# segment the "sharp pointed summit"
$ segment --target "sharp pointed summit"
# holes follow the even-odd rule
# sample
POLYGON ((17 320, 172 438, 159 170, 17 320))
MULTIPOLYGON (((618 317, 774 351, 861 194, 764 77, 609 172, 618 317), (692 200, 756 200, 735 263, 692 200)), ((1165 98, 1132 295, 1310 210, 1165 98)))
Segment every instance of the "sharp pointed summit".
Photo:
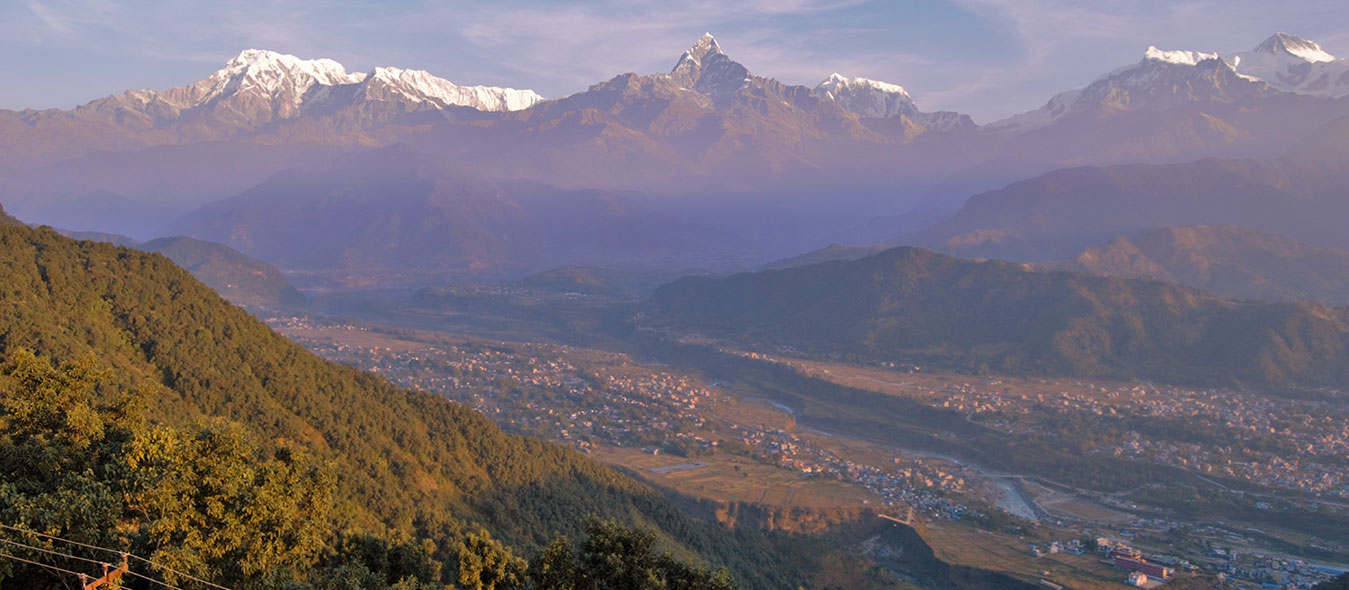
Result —
POLYGON ((750 75, 746 67, 730 59, 723 51, 710 33, 705 33, 690 49, 684 52, 670 74, 671 79, 681 86, 705 93, 728 93, 740 89, 748 82, 750 75))
POLYGON ((1272 54, 1283 54, 1295 56, 1312 63, 1336 61, 1336 57, 1323 50, 1318 43, 1287 33, 1279 32, 1270 37, 1253 49, 1251 53, 1272 54))
POLYGON ((699 64, 710 54, 717 54, 722 52, 714 36, 710 33, 705 33, 690 49, 683 53, 681 57, 672 71, 672 74, 688 63, 699 64))
POLYGON ((1322 49, 1318 43, 1291 34, 1279 32, 1268 38, 1250 51, 1233 54, 1226 59, 1234 65, 1240 73, 1259 78, 1279 90, 1298 94, 1328 98, 1341 98, 1349 95, 1349 60, 1340 59, 1322 49))

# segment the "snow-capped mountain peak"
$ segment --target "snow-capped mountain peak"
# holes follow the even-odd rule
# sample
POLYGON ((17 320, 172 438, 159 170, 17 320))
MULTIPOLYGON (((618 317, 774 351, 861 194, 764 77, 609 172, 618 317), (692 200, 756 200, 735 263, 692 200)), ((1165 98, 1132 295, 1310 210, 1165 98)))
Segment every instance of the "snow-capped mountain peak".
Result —
POLYGON ((909 96, 907 92, 902 86, 861 77, 847 77, 835 72, 819 84, 816 88, 869 88, 881 92, 909 96))
POLYGON ((1193 66, 1204 60, 1220 58, 1217 53, 1205 53, 1196 51, 1176 50, 1162 50, 1154 46, 1149 46, 1144 55, 1144 61, 1157 61, 1172 64, 1193 66))
POLYGON ((952 112, 921 112, 903 86, 865 78, 844 76, 835 72, 812 89, 812 94, 822 99, 834 101, 846 110, 865 118, 888 119, 902 115, 932 131, 948 131, 974 127, 974 123, 968 116, 952 112))
POLYGON ((681 69, 686 70, 699 67, 705 58, 710 54, 721 54, 721 49, 711 33, 705 33, 689 50, 684 52, 670 73, 675 74, 679 73, 681 69))
POLYGON ((460 86, 422 70, 405 69, 388 67, 377 67, 366 77, 364 95, 371 99, 388 99, 387 93, 393 93, 405 100, 415 103, 430 102, 441 108, 448 106, 466 106, 488 111, 512 111, 525 109, 543 100, 542 96, 530 90, 481 86, 460 86))
POLYGON ((215 74, 222 77, 231 77, 242 74, 258 77, 273 73, 284 73, 311 78, 317 83, 325 85, 336 85, 360 82, 365 76, 359 73, 348 73, 343 65, 331 59, 305 60, 292 55, 267 50, 247 49, 230 59, 222 70, 215 74))
POLYGON ((1315 42, 1285 33, 1277 33, 1264 41, 1250 51, 1233 54, 1227 58, 1242 74, 1256 77, 1283 91, 1306 95, 1330 98, 1341 98, 1349 95, 1349 60, 1339 59, 1325 51, 1315 42))
POLYGON ((1235 60, 1226 59, 1216 53, 1180 50, 1163 50, 1150 45, 1139 62, 1121 67, 1098 78, 1086 87, 1057 94, 1039 109, 989 124, 989 130, 1018 132, 1045 126, 1073 114, 1088 114, 1099 117, 1107 117, 1119 113, 1143 110, 1163 110, 1186 104, 1210 102, 1228 103, 1243 97, 1269 91, 1269 86, 1259 78, 1239 72, 1233 65, 1235 60))
POLYGON ((748 83, 750 74, 744 66, 730 59, 721 49, 713 36, 706 32, 690 49, 684 52, 668 76, 680 86, 706 93, 724 94, 738 90, 748 83))
POLYGON ((190 88, 188 107, 200 106, 215 99, 245 93, 260 94, 264 99, 284 102, 288 107, 278 106, 283 110, 298 108, 307 92, 315 86, 334 86, 359 83, 365 78, 361 73, 348 73, 340 63, 330 59, 305 60, 292 55, 265 50, 247 49, 229 60, 223 68, 190 88))
POLYGON ((346 109, 353 109, 355 120, 387 121, 406 112, 440 110, 453 106, 464 106, 489 111, 507 111, 524 109, 544 99, 533 91, 479 86, 459 86, 421 70, 376 67, 370 74, 348 72, 342 64, 330 59, 307 59, 268 50, 248 49, 229 59, 221 69, 194 83, 162 91, 137 90, 93 101, 76 109, 80 116, 107 121, 129 121, 147 128, 190 117, 217 125, 200 125, 192 131, 211 138, 251 132, 264 126, 308 114, 321 118, 346 109))
POLYGON ((859 77, 848 77, 834 73, 816 86, 812 91, 816 96, 837 102, 846 109, 863 117, 883 119, 901 115, 915 117, 919 111, 910 96, 902 86, 859 77))
POLYGON ((1312 63, 1336 61, 1336 57, 1323 50, 1318 43, 1287 33, 1279 32, 1267 39, 1255 48, 1251 53, 1268 54, 1282 54, 1291 55, 1312 63))

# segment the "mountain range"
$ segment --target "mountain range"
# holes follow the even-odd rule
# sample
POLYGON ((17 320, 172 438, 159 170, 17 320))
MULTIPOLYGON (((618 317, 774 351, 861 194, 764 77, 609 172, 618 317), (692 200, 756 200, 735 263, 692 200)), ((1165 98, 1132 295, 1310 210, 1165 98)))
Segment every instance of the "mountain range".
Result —
MULTIPOLYGON (((1341 72, 1346 64, 1307 40, 1280 33, 1247 52, 1229 55, 1149 48, 1140 62, 1113 70, 1083 89, 1057 94, 1040 110, 979 127, 966 114, 922 111, 901 85, 835 73, 813 87, 789 85, 751 72, 706 34, 678 58, 669 73, 619 75, 569 96, 547 101, 529 91, 456 85, 425 72, 384 67, 353 74, 337 63, 249 49, 203 80, 167 91, 132 91, 65 111, 0 111, 0 199, 25 220, 144 237, 174 233, 225 243, 284 268, 325 264, 332 273, 365 272, 385 258, 373 253, 278 254, 246 242, 260 239, 247 214, 219 215, 304 178, 314 184, 290 187, 298 194, 321 195, 334 189, 320 170, 352 165, 392 179, 399 164, 380 150, 398 146, 473 179, 442 183, 441 201, 460 200, 483 206, 459 211, 451 240, 467 250, 431 266, 449 274, 465 268, 511 269, 512 274, 565 264, 616 264, 596 255, 601 243, 554 248, 565 236, 526 240, 482 233, 501 220, 531 216, 511 208, 592 194, 588 204, 564 207, 578 212, 607 203, 659 212, 642 230, 669 253, 683 246, 666 238, 694 226, 739 238, 739 253, 764 261, 818 248, 874 217, 869 233, 893 236, 954 214, 969 195, 1070 165, 1175 164, 1206 157, 1277 158, 1325 123, 1349 114, 1341 72), (468 187, 490 184, 509 194, 514 205, 490 204, 468 187)), ((349 198, 311 201, 297 230, 323 233, 323 221, 342 217, 349 198)), ((362 210, 372 218, 397 219, 406 201, 366 196, 362 210)), ((420 244, 414 225, 394 223, 378 238, 381 243, 420 244)), ((1102 233, 1037 257, 1061 258, 1110 236, 1102 233)), ((744 259, 699 253, 655 258, 682 266, 691 260, 744 259)), ((1133 229, 1239 221, 1198 218, 1133 229)), ((711 250, 726 251, 726 243, 712 239, 711 250)))
MULTIPOLYGON (((178 144, 262 135, 274 140, 317 140, 394 121, 419 112, 451 117, 457 106, 469 109, 463 112, 525 109, 543 99, 533 91, 479 86, 460 86, 424 71, 379 67, 368 73, 348 73, 342 65, 330 59, 307 60, 266 50, 248 49, 227 61, 223 68, 198 82, 164 91, 136 90, 96 100, 68 111, 46 110, 5 113, 12 126, 42 140, 21 156, 31 159, 47 159, 99 149, 178 144), (116 130, 90 146, 78 134, 116 130), (315 120, 328 124, 327 133, 318 133, 315 120)), ((1 152, 8 160, 17 154, 1 152)), ((337 141, 359 141, 358 136, 337 141)))

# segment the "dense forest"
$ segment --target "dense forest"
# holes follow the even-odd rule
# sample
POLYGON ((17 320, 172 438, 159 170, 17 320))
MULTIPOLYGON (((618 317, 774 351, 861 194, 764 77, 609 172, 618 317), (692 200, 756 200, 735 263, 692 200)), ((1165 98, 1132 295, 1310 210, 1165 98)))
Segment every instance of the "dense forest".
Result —
POLYGON ((1344 310, 1314 304, 1238 302, 1169 283, 1101 277, 1071 272, 1034 272, 1011 262, 963 260, 915 248, 897 248, 866 258, 719 278, 689 277, 661 287, 652 298, 648 317, 679 330, 691 329, 736 339, 750 345, 788 346, 804 353, 844 357, 848 360, 946 366, 966 371, 1118 378, 1146 378, 1176 383, 1230 385, 1236 383, 1324 385, 1349 383, 1349 331, 1344 310))
MULTIPOLYGON (((708 573, 725 566, 743 588, 797 587, 820 554, 809 542, 721 528, 685 517, 661 494, 571 450, 503 433, 481 415, 430 394, 399 389, 376 376, 324 362, 230 304, 164 257, 106 244, 71 240, 45 228, 5 227, 0 229, 0 349, 7 362, 1 382, 0 457, 5 457, 0 520, 21 529, 135 553, 192 575, 239 587, 380 587, 366 582, 340 583, 331 576, 491 588, 522 587, 515 583, 466 584, 464 571, 485 554, 523 572, 525 557, 565 557, 558 535, 580 540, 569 557, 582 572, 592 558, 613 565, 615 558, 593 557, 609 541, 648 553, 651 572, 641 589, 678 576, 725 588, 726 575, 708 573)), ((19 576, 36 587, 60 585, 49 574, 8 564, 0 575, 19 576)), ((8 540, 31 545, 44 538, 15 533, 8 540)))

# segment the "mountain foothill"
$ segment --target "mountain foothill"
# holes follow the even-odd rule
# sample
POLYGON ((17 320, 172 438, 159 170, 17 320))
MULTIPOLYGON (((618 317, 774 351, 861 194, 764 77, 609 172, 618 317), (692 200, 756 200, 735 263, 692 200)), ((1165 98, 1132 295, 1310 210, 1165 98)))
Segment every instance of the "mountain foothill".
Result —
POLYGON ((811 355, 871 364, 888 363, 980 373, 1151 380, 1199 385, 1342 386, 1349 382, 1349 320, 1344 309, 1315 304, 1231 300, 1172 283, 1062 271, 1039 271, 1012 262, 964 260, 916 248, 898 247, 871 256, 720 277, 687 277, 660 287, 647 304, 652 327, 717 336, 757 350, 787 348, 811 355))

